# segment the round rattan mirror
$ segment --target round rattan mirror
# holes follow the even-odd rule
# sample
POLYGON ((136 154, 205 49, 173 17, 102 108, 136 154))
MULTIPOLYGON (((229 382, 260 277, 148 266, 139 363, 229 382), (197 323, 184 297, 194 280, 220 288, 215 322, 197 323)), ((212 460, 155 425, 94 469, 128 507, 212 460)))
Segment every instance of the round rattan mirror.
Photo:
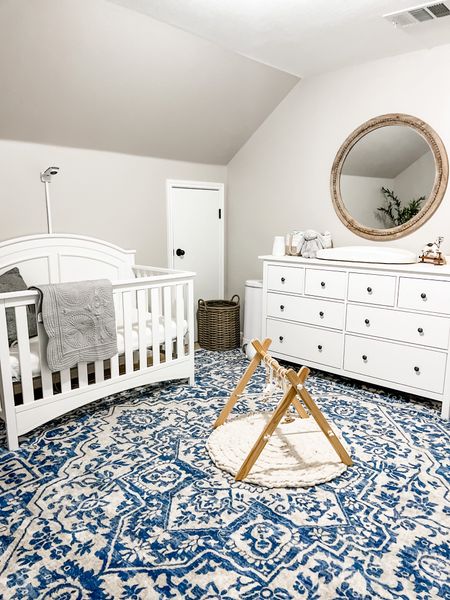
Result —
POLYGON ((351 230, 359 236, 374 240, 387 240, 401 237, 415 230, 431 217, 441 202, 447 186, 448 176, 448 158, 443 142, 437 134, 429 125, 417 118, 403 114, 388 114, 371 119, 352 132, 339 149, 333 164, 331 175, 331 193, 334 207, 341 221, 351 230))

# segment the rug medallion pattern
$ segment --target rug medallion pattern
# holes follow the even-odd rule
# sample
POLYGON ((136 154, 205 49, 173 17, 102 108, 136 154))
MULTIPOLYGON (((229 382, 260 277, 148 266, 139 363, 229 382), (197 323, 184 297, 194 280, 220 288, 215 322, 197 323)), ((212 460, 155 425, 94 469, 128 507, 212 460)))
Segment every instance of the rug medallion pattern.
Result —
MULTIPOLYGON (((356 464, 335 480, 313 488, 293 490, 266 489, 239 482, 213 465, 204 446, 213 422, 247 363, 241 352, 215 353, 202 351, 197 354, 197 384, 193 387, 171 383, 132 390, 93 404, 53 422, 24 437, 19 452, 7 453, 1 436, 0 465, 0 592, 3 599, 31 598, 76 600, 155 599, 287 600, 303 597, 311 599, 422 599, 450 597, 449 425, 441 420, 433 403, 414 401, 400 395, 318 373, 311 375, 308 387, 326 416, 338 426, 349 446, 356 464)), ((261 368, 252 385, 254 392, 262 388, 265 374, 261 368)), ((240 414, 256 407, 243 402, 236 411, 240 414)))

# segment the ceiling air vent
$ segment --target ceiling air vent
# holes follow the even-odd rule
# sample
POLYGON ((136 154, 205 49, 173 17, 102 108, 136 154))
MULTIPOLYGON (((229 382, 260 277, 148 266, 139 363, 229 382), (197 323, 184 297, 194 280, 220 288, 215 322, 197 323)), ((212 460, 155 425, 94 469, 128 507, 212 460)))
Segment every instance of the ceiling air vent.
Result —
POLYGON ((428 3, 412 7, 408 9, 383 15, 384 18, 398 27, 404 27, 415 24, 436 20, 450 15, 450 3, 437 2, 433 3, 428 3))

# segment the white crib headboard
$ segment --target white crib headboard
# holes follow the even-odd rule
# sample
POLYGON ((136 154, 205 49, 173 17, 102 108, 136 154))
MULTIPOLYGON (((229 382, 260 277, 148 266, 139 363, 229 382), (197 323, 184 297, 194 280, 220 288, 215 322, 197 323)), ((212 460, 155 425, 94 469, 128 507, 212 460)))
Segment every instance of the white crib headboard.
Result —
POLYGON ((123 249, 107 242, 93 238, 69 234, 41 234, 11 239, 0 243, 0 275, 13 267, 18 267, 25 281, 29 286, 38 284, 67 282, 101 278, 106 278, 112 281, 120 279, 129 279, 134 277, 132 267, 135 263, 135 251, 123 249))

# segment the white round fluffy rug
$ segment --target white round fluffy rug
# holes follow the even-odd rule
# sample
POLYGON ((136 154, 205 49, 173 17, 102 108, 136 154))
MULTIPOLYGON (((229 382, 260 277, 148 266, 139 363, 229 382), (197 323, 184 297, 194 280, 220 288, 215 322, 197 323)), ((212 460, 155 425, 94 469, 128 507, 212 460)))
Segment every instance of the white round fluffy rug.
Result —
MULTIPOLYGON (((329 481, 344 472, 347 467, 341 461, 313 418, 295 418, 292 422, 280 424, 271 437, 244 482, 266 487, 307 487, 329 481)), ((272 415, 268 413, 257 413, 236 418, 215 429, 207 440, 207 448, 214 463, 221 469, 235 476, 264 427, 272 415)), ((334 425, 332 425, 334 431, 348 451, 348 448, 334 425)))

